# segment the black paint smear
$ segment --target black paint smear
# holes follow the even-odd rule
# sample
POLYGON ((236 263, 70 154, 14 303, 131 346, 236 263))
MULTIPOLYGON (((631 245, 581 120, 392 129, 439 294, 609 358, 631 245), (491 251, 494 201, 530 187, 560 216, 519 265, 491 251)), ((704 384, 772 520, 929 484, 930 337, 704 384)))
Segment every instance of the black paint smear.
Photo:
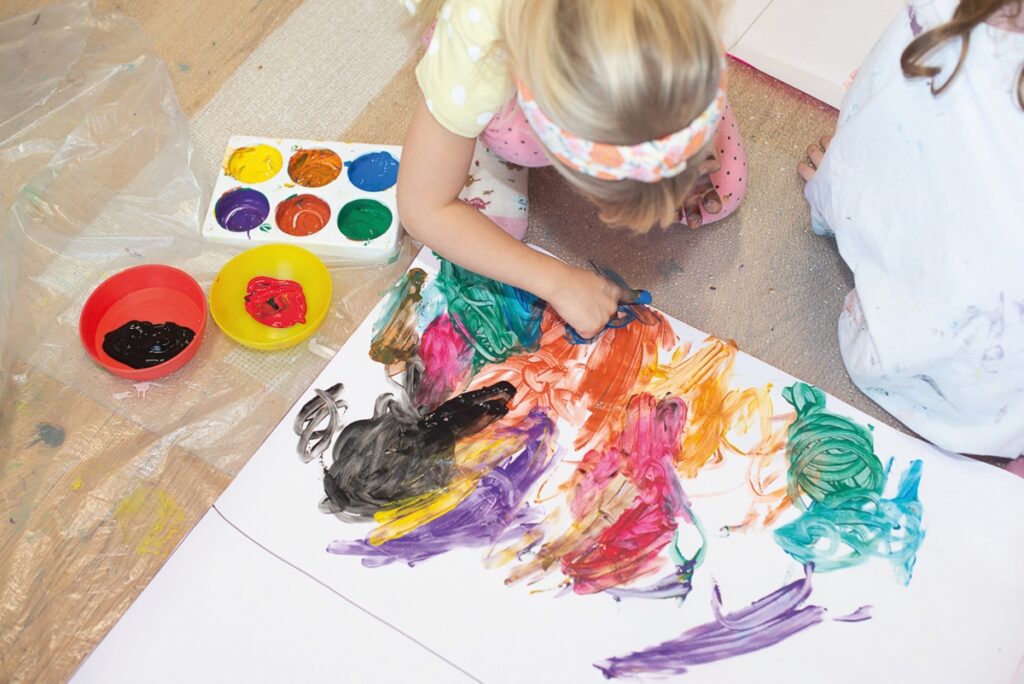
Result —
POLYGON ((61 446, 65 439, 65 432, 63 428, 57 425, 46 423, 38 423, 36 427, 37 436, 32 445, 42 442, 45 446, 53 448, 61 446))
POLYGON ((431 492, 447 485, 453 477, 454 450, 457 439, 476 433, 508 412, 508 403, 515 394, 515 387, 507 382, 500 382, 482 389, 458 395, 425 415, 407 398, 415 393, 421 374, 420 365, 415 363, 409 366, 407 387, 400 397, 385 393, 377 399, 373 418, 352 422, 341 431, 333 450, 333 464, 325 470, 324 485, 326 496, 323 505, 325 510, 345 518, 365 518, 399 501, 431 492))
POLYGON ((150 322, 133 320, 106 334, 102 346, 105 353, 115 360, 135 369, 148 368, 166 362, 181 353, 194 339, 195 333, 190 328, 179 326, 172 322, 156 324, 150 322))

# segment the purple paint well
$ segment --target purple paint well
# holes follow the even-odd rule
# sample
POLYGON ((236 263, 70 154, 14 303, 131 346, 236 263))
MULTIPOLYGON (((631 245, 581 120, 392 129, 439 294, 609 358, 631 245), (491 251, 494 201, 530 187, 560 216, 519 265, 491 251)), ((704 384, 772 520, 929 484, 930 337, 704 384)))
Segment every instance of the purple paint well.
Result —
POLYGON ((756 601, 748 607, 728 614, 722 612, 720 591, 715 584, 711 607, 717 619, 687 631, 679 637, 648 649, 608 660, 595 665, 608 678, 648 675, 683 675, 689 666, 713 662, 760 650, 778 643, 823 620, 825 609, 814 605, 801 607, 811 594, 811 570, 808 565, 805 569, 805 577, 787 585, 756 601))
POLYGON ((269 201, 263 193, 251 188, 235 188, 224 193, 218 200, 215 206, 215 217, 220 226, 232 232, 248 232, 258 227, 267 219, 270 209, 269 201))
POLYGON ((456 548, 478 547, 502 542, 519 536, 538 523, 542 515, 539 509, 524 504, 527 493, 551 464, 554 451, 554 423, 542 411, 536 410, 519 426, 509 428, 509 433, 516 433, 527 442, 521 452, 483 477, 476 489, 450 512, 419 527, 408 534, 377 546, 364 541, 335 541, 328 545, 327 551, 335 554, 361 556, 365 567, 380 567, 399 560, 413 565, 456 548))

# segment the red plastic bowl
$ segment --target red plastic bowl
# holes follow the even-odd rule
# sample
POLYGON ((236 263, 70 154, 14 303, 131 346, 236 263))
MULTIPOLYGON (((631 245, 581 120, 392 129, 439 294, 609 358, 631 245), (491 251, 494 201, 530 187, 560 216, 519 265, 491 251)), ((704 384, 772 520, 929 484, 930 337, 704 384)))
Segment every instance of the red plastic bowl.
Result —
POLYGON ((177 371, 193 358, 203 337, 206 321, 206 301, 202 288, 193 278, 181 270, 166 265, 142 265, 127 269, 109 278, 97 287, 87 300, 80 316, 79 329, 82 344, 93 359, 106 370, 121 377, 137 381, 152 380, 177 371), (143 369, 135 369, 111 358, 102 348, 105 335, 132 320, 148 321, 154 323, 170 322, 192 329, 195 333, 194 340, 177 355, 163 363, 143 369))

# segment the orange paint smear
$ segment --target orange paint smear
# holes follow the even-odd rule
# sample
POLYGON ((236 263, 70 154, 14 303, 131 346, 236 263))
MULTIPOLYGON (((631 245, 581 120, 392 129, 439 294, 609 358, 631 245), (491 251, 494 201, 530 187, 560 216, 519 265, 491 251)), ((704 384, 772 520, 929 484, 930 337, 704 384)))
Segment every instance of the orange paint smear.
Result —
POLYGON ((659 367, 652 376, 646 390, 657 396, 669 394, 684 398, 690 411, 676 468, 683 477, 694 478, 702 468, 721 462, 728 453, 748 458, 747 483, 752 499, 750 511, 741 523, 728 529, 739 530, 755 524, 770 525, 789 504, 786 494, 784 451, 788 421, 780 421, 774 416, 769 387, 740 389, 729 389, 736 355, 738 350, 734 342, 712 338, 707 339, 704 347, 687 357, 677 353, 670 363, 659 367), (729 441, 732 432, 746 433, 756 427, 760 438, 753 447, 745 451, 729 441))
POLYGON ((542 318, 540 347, 537 351, 514 356, 501 363, 485 366, 473 379, 470 389, 477 389, 502 381, 508 381, 516 387, 517 393, 510 405, 510 412, 505 421, 518 422, 536 408, 542 409, 576 427, 582 424, 587 415, 586 406, 580 399, 578 386, 585 369, 583 364, 588 348, 584 345, 575 345, 565 340, 564 323, 548 309, 542 318))
POLYGON ((611 431, 621 426, 625 416, 627 401, 634 391, 642 372, 647 375, 657 366, 659 351, 670 349, 675 345, 677 337, 671 327, 660 313, 650 310, 655 322, 649 326, 636 323, 620 328, 609 329, 593 345, 577 393, 590 413, 574 442, 574 448, 579 451, 595 448, 610 435, 611 431))

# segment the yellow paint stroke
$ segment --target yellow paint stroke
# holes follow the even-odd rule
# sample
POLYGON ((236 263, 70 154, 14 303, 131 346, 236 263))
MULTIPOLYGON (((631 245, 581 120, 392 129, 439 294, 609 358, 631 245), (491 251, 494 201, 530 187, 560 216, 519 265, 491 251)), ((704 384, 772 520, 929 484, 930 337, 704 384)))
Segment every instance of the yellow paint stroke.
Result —
POLYGON ((380 525, 367 536, 368 543, 377 546, 401 537, 423 525, 444 515, 452 510, 475 490, 480 480, 498 464, 517 454, 525 448, 525 435, 503 434, 494 429, 489 429, 470 440, 457 444, 455 454, 455 465, 460 473, 447 487, 400 502, 394 507, 379 512, 373 517, 380 525))
POLYGON ((704 346, 689 357, 675 354, 669 364, 659 367, 649 380, 648 391, 655 395, 670 394, 682 397, 689 407, 682 452, 676 468, 682 476, 692 478, 707 464, 720 462, 727 452, 750 459, 747 471, 748 486, 753 499, 751 508, 743 522, 728 529, 738 530, 756 523, 771 524, 788 505, 785 489, 783 455, 789 421, 775 417, 770 395, 771 384, 760 388, 729 389, 737 348, 734 342, 709 337, 704 346), (761 439, 746 452, 731 442, 729 436, 731 432, 747 433, 756 425, 761 439), (781 482, 778 470, 780 462, 783 467, 781 482))
POLYGON ((143 555, 167 555, 180 538, 185 523, 185 512, 167 492, 149 485, 142 485, 131 494, 119 502, 114 512, 115 518, 126 536, 141 524, 148 524, 145 533, 135 548, 136 553, 143 555))
POLYGON ((84 483, 81 477, 74 480, 70 486, 71 491, 79 491, 84 487, 84 483))
POLYGON ((276 175, 282 167, 283 161, 281 153, 274 147, 264 144, 254 146, 237 148, 231 155, 225 165, 225 172, 237 180, 244 183, 258 183, 268 180, 276 175))

